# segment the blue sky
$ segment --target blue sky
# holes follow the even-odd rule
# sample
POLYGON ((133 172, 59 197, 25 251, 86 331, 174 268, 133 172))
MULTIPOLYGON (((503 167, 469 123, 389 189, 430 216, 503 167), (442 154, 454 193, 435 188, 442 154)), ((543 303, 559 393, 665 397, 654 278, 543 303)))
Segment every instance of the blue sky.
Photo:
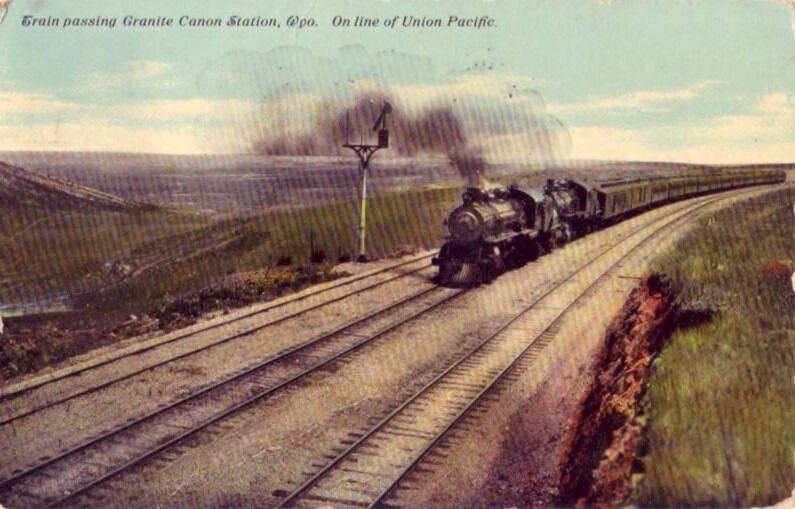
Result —
POLYGON ((431 106, 450 105, 461 117, 473 143, 494 159, 549 156, 536 148, 538 128, 559 119, 571 141, 557 146, 554 157, 730 162, 795 161, 795 38, 790 0, 673 0, 383 1, 175 1, 11 0, 0 28, 0 150, 116 150, 171 153, 246 151, 254 139, 310 131, 330 104, 343 106, 360 94, 375 91, 390 95, 402 111, 418 113, 431 106), (335 15, 376 17, 381 20, 406 16, 434 18, 489 16, 495 20, 493 28, 332 28, 335 15), (134 28, 121 26, 124 16, 173 18, 176 26, 185 14, 193 18, 274 17, 281 28, 180 27, 134 28), (64 18, 116 18, 116 27, 63 27, 64 18), (298 29, 285 26, 289 15, 314 18, 318 27, 298 29), (21 23, 26 14, 40 19, 59 18, 60 26, 26 27, 21 23))

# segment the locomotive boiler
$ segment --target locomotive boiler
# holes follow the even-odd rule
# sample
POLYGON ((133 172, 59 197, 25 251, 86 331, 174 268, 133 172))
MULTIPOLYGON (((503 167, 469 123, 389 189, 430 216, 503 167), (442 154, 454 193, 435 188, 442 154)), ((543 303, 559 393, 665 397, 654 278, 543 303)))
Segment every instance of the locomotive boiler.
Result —
POLYGON ((700 169, 626 179, 602 179, 591 182, 569 179, 550 179, 541 188, 523 188, 515 185, 489 189, 469 188, 462 194, 462 204, 447 215, 444 223, 448 238, 432 262, 439 266, 438 283, 459 286, 488 282, 505 270, 519 266, 552 249, 577 237, 653 206, 696 195, 744 186, 782 182, 785 178, 784 171, 758 167, 728 169, 705 166, 700 169))
POLYGON ((535 258, 542 250, 549 247, 558 233, 557 210, 551 197, 536 189, 510 186, 488 189, 469 188, 462 194, 462 205, 452 211, 444 221, 449 240, 443 245, 433 263, 440 267, 439 280, 447 284, 458 285, 489 281, 503 270, 517 266, 535 258))

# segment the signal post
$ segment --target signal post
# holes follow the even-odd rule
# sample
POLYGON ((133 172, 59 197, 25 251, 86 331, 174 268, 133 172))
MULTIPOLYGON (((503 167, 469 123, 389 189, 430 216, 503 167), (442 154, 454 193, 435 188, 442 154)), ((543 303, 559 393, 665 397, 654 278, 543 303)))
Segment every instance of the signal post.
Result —
POLYGON ((359 246, 359 254, 357 258, 358 262, 363 263, 367 261, 366 252, 366 217, 367 195, 367 183, 370 159, 377 150, 384 148, 388 148, 389 134, 386 123, 386 117, 392 110, 391 105, 386 101, 374 125, 373 130, 378 132, 377 144, 366 144, 360 141, 360 144, 352 144, 349 139, 350 125, 350 120, 348 115, 346 115, 346 138, 345 143, 341 146, 353 150, 357 155, 360 161, 359 172, 361 180, 360 203, 360 215, 358 228, 359 246))

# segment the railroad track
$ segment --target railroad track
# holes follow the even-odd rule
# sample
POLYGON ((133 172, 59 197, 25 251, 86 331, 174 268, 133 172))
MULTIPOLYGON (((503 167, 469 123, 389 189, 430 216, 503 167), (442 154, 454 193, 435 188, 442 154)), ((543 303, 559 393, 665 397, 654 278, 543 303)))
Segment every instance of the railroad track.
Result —
POLYGON ((450 289, 434 286, 419 291, 389 306, 323 334, 201 389, 166 406, 101 434, 79 445, 18 472, 0 483, 0 492, 3 502, 15 507, 47 507, 59 505, 163 451, 213 424, 302 380, 403 325, 422 316, 465 293, 464 289, 450 289), (375 321, 397 309, 408 311, 380 326, 375 321))
MULTIPOLYGON (((221 345, 242 337, 282 323, 323 307, 343 300, 383 285, 428 269, 433 266, 429 264, 364 286, 342 295, 333 297, 292 313, 244 329, 233 334, 224 335, 200 346, 146 365, 140 368, 114 375, 92 384, 82 380, 75 390, 60 395, 0 417, 0 426, 4 426, 42 411, 103 389, 148 371, 221 345)), ((389 271, 426 260, 437 252, 434 251, 428 254, 360 275, 306 294, 227 320, 171 337, 164 341, 116 356, 77 370, 50 378, 0 395, 0 403, 22 398, 33 391, 43 390, 66 379, 81 376, 92 370, 138 356, 173 343, 187 339, 215 329, 258 316, 289 304, 308 299, 389 271)))
MULTIPOLYGON (((198 391, 185 399, 119 428, 107 432, 79 446, 33 466, 0 483, 0 493, 3 501, 17 507, 58 505, 71 502, 108 480, 168 449, 185 439, 237 412, 282 390, 318 371, 394 329, 461 295, 465 291, 444 289, 448 294, 406 317, 370 333, 355 332, 356 323, 351 323, 287 352, 279 359, 268 359, 259 365, 198 391), (313 343, 332 336, 348 338, 332 348, 313 343), (280 362, 282 371, 274 378, 274 369, 280 362), (290 371, 292 362, 299 366, 290 371)), ((379 433, 414 440, 424 440, 427 446, 421 454, 389 463, 400 463, 402 471, 378 475, 392 480, 373 503, 378 503, 427 452, 466 412, 470 405, 461 410, 449 406, 437 417, 445 426, 434 434, 424 429, 425 433, 402 433, 394 424, 402 417, 415 415, 405 412, 431 408, 436 404, 427 404, 431 387, 446 387, 455 391, 447 402, 478 401, 524 354, 516 355, 512 364, 498 373, 493 369, 483 372, 495 381, 490 384, 456 381, 453 370, 475 369, 480 360, 497 354, 493 336, 453 364, 422 391, 411 398, 387 416, 367 434, 342 453, 300 489, 282 499, 282 505, 292 505, 309 500, 302 497, 317 491, 321 479, 335 471, 344 471, 337 468, 359 449, 368 449, 366 443, 379 433)), ((560 288, 617 246, 620 242, 603 250, 600 254, 531 304, 531 308, 560 288)), ((398 307, 443 289, 432 287, 419 292, 393 305, 398 307)), ((683 216, 720 198, 698 205, 684 206, 672 215, 683 216)), ((504 333, 521 318, 516 317, 501 329, 504 333)), ((361 319, 366 320, 390 311, 383 309, 361 319)), ((638 228, 632 235, 653 226, 646 224, 638 228)), ((550 341, 554 330, 551 326, 545 332, 550 341)), ((543 338, 530 345, 545 345, 543 338)), ((363 504, 354 500, 352 505, 363 504)))
POLYGON ((685 220, 699 210, 723 198, 705 199, 673 214, 661 224, 654 222, 631 234, 632 243, 618 242, 610 246, 564 279, 560 284, 546 291, 479 344, 464 354, 446 369, 367 431, 358 435, 346 448, 292 492, 277 490, 278 507, 317 507, 321 505, 358 508, 384 506, 387 499, 418 464, 434 451, 437 456, 446 457, 445 452, 433 450, 472 410, 501 384, 510 381, 512 372, 518 368, 526 369, 554 338, 565 314, 607 278, 611 276, 630 255, 671 227, 685 220), (566 294, 575 294, 573 299, 566 294))

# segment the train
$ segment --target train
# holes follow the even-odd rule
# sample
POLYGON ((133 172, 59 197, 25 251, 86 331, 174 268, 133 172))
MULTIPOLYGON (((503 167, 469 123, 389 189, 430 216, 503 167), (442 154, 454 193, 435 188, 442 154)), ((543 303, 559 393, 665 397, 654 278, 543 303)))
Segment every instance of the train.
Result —
POLYGON ((633 214, 676 200, 740 187, 784 182, 786 176, 783 170, 759 167, 732 169, 706 168, 671 174, 643 175, 635 177, 590 180, 569 178, 548 179, 542 187, 524 187, 517 185, 487 188, 468 187, 462 195, 462 204, 448 214, 443 223, 447 232, 445 242, 431 262, 438 267, 437 282, 447 286, 464 286, 488 283, 504 271, 518 267, 559 246, 590 232, 621 220, 633 214))

